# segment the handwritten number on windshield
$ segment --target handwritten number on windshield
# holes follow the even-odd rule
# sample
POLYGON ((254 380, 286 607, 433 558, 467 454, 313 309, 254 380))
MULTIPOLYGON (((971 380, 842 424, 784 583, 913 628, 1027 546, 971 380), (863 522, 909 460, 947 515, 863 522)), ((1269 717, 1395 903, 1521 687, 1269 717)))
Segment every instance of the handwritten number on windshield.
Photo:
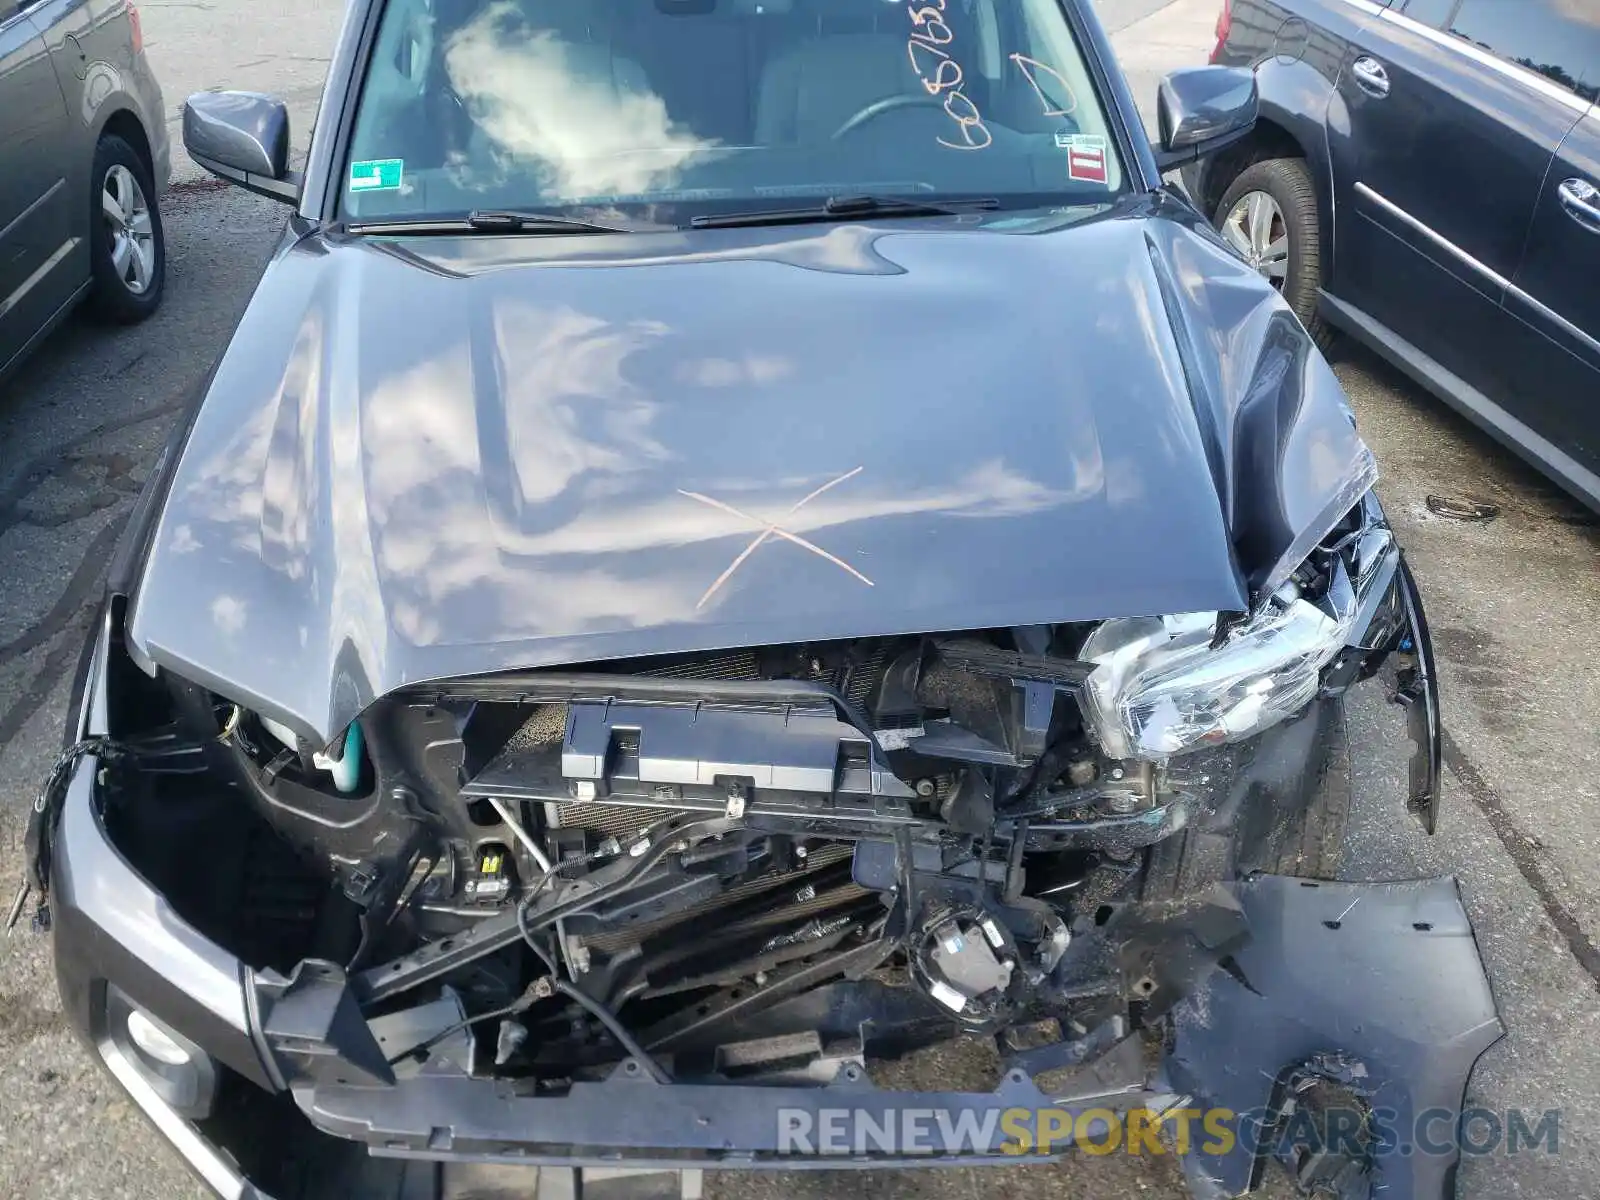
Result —
POLYGON ((953 33, 940 15, 944 10, 944 0, 935 0, 932 4, 908 5, 907 10, 915 29, 908 42, 908 57, 923 86, 930 96, 944 95, 943 106, 945 112, 956 125, 962 141, 958 143, 940 137, 936 139, 940 145, 957 150, 982 150, 992 143, 992 135, 983 123, 979 109, 963 91, 964 71, 945 48, 953 41, 953 33), (925 68, 932 65, 931 77, 925 68), (919 50, 925 56, 919 59, 919 50))
POLYGON ((919 9, 908 7, 912 22, 917 28, 908 42, 908 54, 912 66, 931 96, 947 88, 960 86, 962 75, 960 65, 950 60, 949 52, 938 48, 953 41, 953 34, 937 15, 942 9, 942 0, 940 8, 925 6, 919 9), (923 61, 919 61, 918 50, 935 56, 935 76, 940 82, 930 83, 925 74, 923 61), (953 72, 950 82, 942 82, 947 78, 944 73, 946 66, 953 72), (944 36, 937 36, 940 30, 944 36))
POLYGON ((1014 53, 1009 56, 1033 88, 1043 107, 1043 115, 1053 117, 1066 116, 1072 113, 1077 107, 1075 94, 1066 79, 1056 69, 1019 53, 1014 53), (1053 78, 1060 85, 1068 99, 1066 108, 1059 107, 1051 100, 1040 83, 1036 72, 1042 72, 1053 78))
POLYGON ((921 82, 930 95, 937 95, 942 91, 958 89, 962 85, 963 79, 960 65, 947 59, 938 61, 932 79, 923 78, 921 82))
POLYGON ((919 27, 919 31, 912 35, 912 40, 938 46, 946 45, 953 41, 953 34, 949 27, 936 15, 937 11, 929 6, 911 13, 912 22, 919 27))
POLYGON ((977 108, 965 94, 959 91, 952 91, 947 95, 944 106, 946 112, 956 123, 967 144, 960 145, 938 138, 939 143, 949 148, 964 150, 982 150, 992 143, 992 136, 983 124, 977 108))

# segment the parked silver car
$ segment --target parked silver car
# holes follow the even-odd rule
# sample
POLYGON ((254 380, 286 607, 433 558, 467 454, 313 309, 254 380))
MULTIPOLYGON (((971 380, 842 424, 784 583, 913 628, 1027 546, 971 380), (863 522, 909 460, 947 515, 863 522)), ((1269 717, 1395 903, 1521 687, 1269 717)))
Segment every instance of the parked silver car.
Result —
POLYGON ((138 11, 126 0, 0 0, 0 379, 80 301, 87 299, 99 315, 116 322, 134 322, 149 316, 159 305, 164 285, 164 240, 157 199, 170 173, 162 94, 145 57, 138 11))

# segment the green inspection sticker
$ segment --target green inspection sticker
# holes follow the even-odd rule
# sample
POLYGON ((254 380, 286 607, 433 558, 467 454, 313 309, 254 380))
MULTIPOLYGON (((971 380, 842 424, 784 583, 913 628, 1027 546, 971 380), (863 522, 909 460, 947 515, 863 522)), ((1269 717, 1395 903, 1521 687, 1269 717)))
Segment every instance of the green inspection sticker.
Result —
POLYGON ((349 172, 349 191, 356 192, 383 190, 398 190, 401 186, 403 171, 403 159, 352 161, 349 172))

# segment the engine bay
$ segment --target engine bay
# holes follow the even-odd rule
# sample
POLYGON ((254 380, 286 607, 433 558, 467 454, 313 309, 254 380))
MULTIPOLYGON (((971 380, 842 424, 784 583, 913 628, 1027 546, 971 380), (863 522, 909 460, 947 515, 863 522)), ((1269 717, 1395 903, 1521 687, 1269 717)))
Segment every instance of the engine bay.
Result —
MULTIPOLYGON (((1115 1018, 1135 1025, 1170 1006, 1196 974, 1228 955, 1229 937, 1215 936, 1174 975, 1159 950, 1162 904, 1184 920, 1210 885, 1277 868, 1343 753, 1341 691, 1403 653, 1404 612, 1391 540, 1374 510, 1359 508, 1258 613, 1013 628, 727 649, 459 679, 405 688, 371 706, 328 747, 176 676, 120 670, 110 699, 145 728, 122 734, 120 768, 105 775, 107 827, 178 908, 257 970, 285 1049, 324 1035, 293 1026, 286 998, 309 979, 336 980, 368 1023, 426 1006, 471 1044, 461 1064, 473 1076, 553 1083, 589 1077, 641 1056, 661 1077, 782 1079, 960 1034, 1060 1043, 1115 1018), (822 1031, 791 1002, 840 979, 872 984, 871 1019, 822 1031), (1173 687, 1167 662, 1229 663, 1227 688, 1211 668, 1199 699, 1173 687), (218 849, 210 865, 171 856, 171 844, 197 840, 218 849)), ((376 1080, 427 1062, 442 1033, 419 1028, 357 1054, 376 1080)), ((351 1054, 301 1053, 310 1072, 351 1054)))
MULTIPOLYGON (((1150 896, 1149 849, 1217 801, 1212 781, 1233 775, 1250 748, 1227 745, 1169 766, 1106 757, 1086 728, 1075 695, 1092 666, 1071 656, 1088 631, 1066 627, 740 650, 455 683, 375 705, 345 746, 361 765, 346 781, 319 747, 285 744, 284 730, 196 688, 169 685, 169 769, 129 773, 127 788, 151 791, 137 802, 109 803, 107 813, 192 806, 201 824, 217 824, 217 777, 280 852, 239 867, 248 877, 276 856, 298 864, 300 930, 280 920, 276 946, 233 944, 261 971, 297 979, 304 963, 334 966, 370 1021, 428 1004, 470 1033, 472 1074, 544 1081, 592 1078, 640 1049, 685 1078, 784 1078, 966 1032, 989 1036, 1045 1022, 1059 1041, 1154 991, 1155 979, 1108 966, 1099 934, 1121 906, 1150 896), (782 1020, 785 1003, 839 979, 871 981, 874 994, 904 993, 867 1024, 881 1047, 782 1020), (177 729, 215 726, 202 740, 177 729)), ((427 1062, 437 1030, 408 1047, 389 1044, 375 1072, 427 1062)), ((219 906, 260 923, 269 910, 253 900, 219 906)), ((175 872, 161 882, 177 904, 194 888, 175 872)), ((197 900, 189 907, 204 927, 221 919, 197 900)))

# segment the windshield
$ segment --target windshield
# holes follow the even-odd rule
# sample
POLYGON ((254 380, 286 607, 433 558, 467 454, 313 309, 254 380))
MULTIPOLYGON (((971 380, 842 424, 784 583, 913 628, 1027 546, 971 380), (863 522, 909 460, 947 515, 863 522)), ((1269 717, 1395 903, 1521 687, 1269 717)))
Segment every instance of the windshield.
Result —
POLYGON ((1123 188, 1124 172, 1101 106, 1058 0, 461 0, 390 0, 382 18, 361 96, 344 186, 344 215, 354 221, 459 217, 476 210, 605 211, 636 225, 685 224, 696 216, 817 204, 825 197, 885 197, 930 201, 994 197, 1005 207, 1104 203, 1123 188))

